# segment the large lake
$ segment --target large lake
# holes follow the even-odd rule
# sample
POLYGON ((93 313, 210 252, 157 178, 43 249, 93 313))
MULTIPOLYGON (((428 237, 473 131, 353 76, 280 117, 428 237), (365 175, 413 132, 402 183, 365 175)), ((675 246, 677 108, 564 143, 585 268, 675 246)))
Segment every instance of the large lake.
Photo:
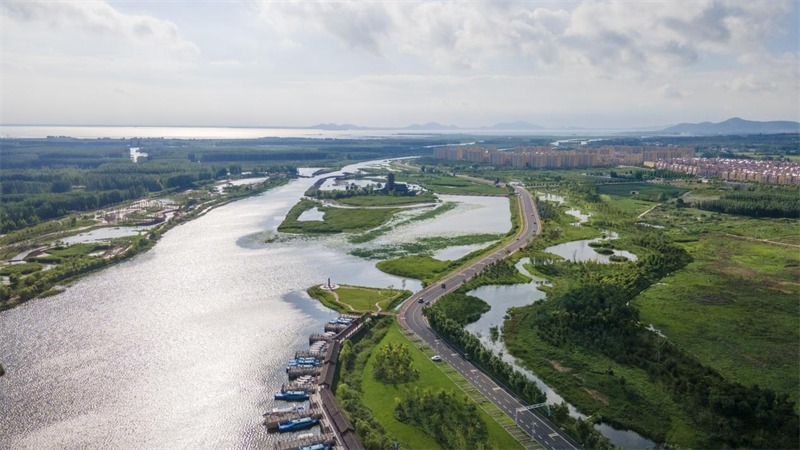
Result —
MULTIPOLYGON (((153 249, 129 261, 84 278, 59 296, 35 300, 0 314, 0 360, 8 372, 0 380, 0 447, 17 449, 198 448, 256 448, 269 446, 274 440, 261 425, 261 414, 273 406, 272 396, 285 380, 285 362, 296 350, 307 347, 307 335, 320 331, 332 313, 307 297, 305 289, 330 277, 334 282, 374 286, 400 285, 403 280, 377 271, 373 262, 355 257, 322 239, 296 239, 286 244, 263 244, 263 230, 274 230, 315 178, 302 178, 261 195, 227 205, 167 232, 153 249)), ((408 279, 406 288, 417 291, 420 283, 408 279)))
POLYGON ((320 138, 336 138, 353 139, 442 135, 547 135, 574 136, 614 134, 625 130, 557 130, 553 129, 541 130, 499 130, 477 129, 439 130, 373 129, 367 130, 329 130, 302 128, 258 127, 168 127, 146 126, 89 126, 21 125, 0 125, 0 138, 44 138, 48 136, 68 136, 78 138, 162 138, 183 139, 251 139, 265 137, 320 138))

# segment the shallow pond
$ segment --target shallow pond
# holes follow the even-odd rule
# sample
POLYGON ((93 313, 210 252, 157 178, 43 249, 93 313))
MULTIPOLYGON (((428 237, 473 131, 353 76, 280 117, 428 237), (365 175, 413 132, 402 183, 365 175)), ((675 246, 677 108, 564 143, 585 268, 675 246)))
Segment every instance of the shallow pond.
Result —
MULTIPOLYGON (((612 234, 612 237, 590 239, 573 241, 548 247, 543 251, 558 255, 567 260, 575 262, 580 262, 593 261, 601 263, 610 263, 610 255, 604 255, 596 252, 594 248, 588 245, 591 242, 597 242, 614 239, 616 235, 612 234)), ((618 250, 614 249, 612 254, 626 257, 632 261, 637 260, 637 256, 630 252, 623 250, 618 250)))
POLYGON ((511 218, 509 200, 503 197, 461 196, 442 195, 438 197, 444 202, 454 202, 459 204, 456 208, 439 216, 434 220, 415 222, 393 234, 395 239, 402 239, 412 236, 468 234, 481 233, 506 233, 511 227, 511 218))
POLYGON ((579 226, 584 223, 588 222, 589 218, 592 217, 592 213, 582 214, 580 210, 572 208, 564 212, 568 215, 578 218, 578 222, 573 222, 572 225, 579 226))
POLYGON ((555 202, 555 203, 560 204, 564 203, 566 201, 566 197, 554 194, 540 192, 536 192, 539 200, 555 202))
POLYGON ((136 147, 131 147, 129 150, 131 160, 135 163, 137 163, 139 158, 141 157, 145 157, 149 156, 148 153, 143 152, 139 152, 140 148, 136 147))
POLYGON ((130 227, 105 227, 96 229, 75 235, 58 239, 66 244, 71 245, 79 243, 90 243, 105 242, 115 238, 135 236, 152 228, 154 226, 130 227))
POLYGON ((298 217, 297 221, 322 221, 324 218, 324 212, 320 210, 316 207, 306 210, 298 217))

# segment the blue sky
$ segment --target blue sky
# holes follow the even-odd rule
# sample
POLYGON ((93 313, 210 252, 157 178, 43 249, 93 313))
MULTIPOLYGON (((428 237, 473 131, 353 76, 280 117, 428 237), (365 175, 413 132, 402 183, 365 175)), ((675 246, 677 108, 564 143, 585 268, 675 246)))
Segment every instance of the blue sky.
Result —
POLYGON ((633 127, 741 117, 756 120, 798 120, 798 1, 688 1, 486 2, 295 2, 5 1, 0 8, 2 27, 2 123, 276 126, 297 126, 326 122, 395 126, 434 121, 468 127, 522 119, 546 126, 633 127))

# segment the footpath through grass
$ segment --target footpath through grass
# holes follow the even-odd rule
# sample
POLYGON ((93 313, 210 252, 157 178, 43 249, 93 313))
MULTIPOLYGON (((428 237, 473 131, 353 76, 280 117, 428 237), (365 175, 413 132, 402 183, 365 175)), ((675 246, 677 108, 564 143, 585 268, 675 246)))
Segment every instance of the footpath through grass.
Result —
POLYGON ((390 311, 401 302, 412 295, 410 291, 404 290, 345 285, 340 285, 334 293, 322 289, 318 286, 308 287, 307 293, 313 298, 318 300, 328 307, 342 313, 377 311, 379 305, 381 311, 390 311))

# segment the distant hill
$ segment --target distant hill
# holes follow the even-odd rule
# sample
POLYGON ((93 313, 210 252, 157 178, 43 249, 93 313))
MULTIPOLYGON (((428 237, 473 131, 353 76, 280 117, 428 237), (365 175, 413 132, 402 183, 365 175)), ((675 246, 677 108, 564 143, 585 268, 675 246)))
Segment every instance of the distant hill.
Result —
POLYGON ((515 122, 510 122, 498 123, 492 126, 486 127, 481 128, 483 129, 500 130, 543 130, 547 128, 538 125, 527 122, 521 121, 517 121, 515 122))
POLYGON ((683 123, 663 129, 660 132, 674 134, 737 134, 735 133, 748 134, 795 133, 800 132, 800 123, 791 121, 768 121, 766 122, 745 120, 740 118, 732 118, 719 123, 706 122, 696 123, 683 123))

